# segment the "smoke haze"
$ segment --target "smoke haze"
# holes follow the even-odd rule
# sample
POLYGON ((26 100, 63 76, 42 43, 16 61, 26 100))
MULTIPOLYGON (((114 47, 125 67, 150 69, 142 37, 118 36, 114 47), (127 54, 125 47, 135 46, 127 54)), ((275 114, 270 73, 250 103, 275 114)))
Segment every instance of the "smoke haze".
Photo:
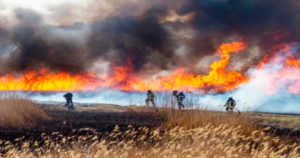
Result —
POLYGON ((6 54, 2 72, 9 71, 21 72, 28 69, 36 69, 42 67, 46 67, 53 70, 61 70, 75 73, 89 70, 100 60, 106 60, 113 64, 117 65, 125 63, 129 60, 133 63, 135 71, 149 71, 149 69, 164 70, 170 70, 183 66, 188 67, 191 72, 205 72, 206 65, 201 66, 197 65, 202 58, 213 55, 220 44, 243 39, 248 45, 247 49, 240 55, 232 59, 231 64, 239 64, 238 70, 245 72, 250 68, 257 65, 273 46, 279 43, 299 43, 299 3, 293 0, 285 1, 278 1, 268 0, 263 2, 256 0, 249 2, 244 2, 236 0, 229 0, 215 1, 205 0, 175 1, 171 3, 167 1, 128 1, 128 4, 117 1, 88 1, 83 7, 92 5, 101 9, 90 9, 94 12, 88 14, 90 21, 76 19, 76 12, 80 2, 73 3, 67 2, 46 7, 55 15, 67 14, 56 21, 56 25, 43 14, 33 9, 15 8, 13 14, 15 24, 10 27, 1 26, 1 54, 6 54), (75 19, 72 24, 63 24, 64 19, 75 19), (112 9, 103 17, 98 17, 109 8, 112 9), (255 47, 257 53, 248 53, 255 47), (131 9, 135 6, 142 9, 131 9), (67 9, 60 8, 67 5, 67 9))
MULTIPOLYGON (((276 54, 282 50, 282 45, 288 45, 293 48, 292 55, 299 61, 300 25, 300 2, 295 0, 287 0, 283 1, 271 0, 262 1, 258 0, 247 1, 233 0, 189 0, 185 1, 175 0, 151 0, 108 0, 98 1, 94 0, 82 1, 47 1, 43 3, 34 1, 12 2, 5 0, 0 0, 0 46, 0 60, 1 64, 0 75, 4 75, 8 73, 18 74, 32 70, 39 70, 45 68, 55 72, 61 71, 73 74, 86 73, 92 71, 112 75, 112 67, 130 65, 130 72, 142 78, 153 78, 162 74, 172 72, 180 68, 184 68, 189 72, 197 74, 207 74, 211 69, 210 65, 220 58, 216 55, 218 47, 223 43, 242 41, 248 46, 238 54, 233 54, 227 67, 226 71, 237 71, 248 78, 249 82, 241 85, 239 89, 223 94, 203 94, 200 89, 196 101, 197 105, 206 103, 213 98, 218 98, 212 104, 215 110, 230 94, 248 103, 239 108, 244 110, 257 108, 261 111, 292 112, 298 105, 300 92, 291 88, 298 86, 300 79, 296 77, 274 77, 273 73, 287 76, 293 72, 297 75, 299 70, 287 70, 282 62, 267 66, 258 71, 258 66, 266 57, 275 58, 276 54), (273 93, 268 92, 273 87, 267 83, 277 83, 278 87, 273 93)), ((121 98, 106 99, 114 92, 103 92, 93 97, 86 96, 86 98, 93 98, 100 102, 114 103, 119 100, 123 105, 129 104, 130 95, 124 92, 116 92, 121 98)), ((131 92, 132 98, 140 98, 140 94, 131 92)), ((133 103, 134 104, 144 104, 144 98, 133 103)), ((285 59, 291 56, 280 55, 285 59)))

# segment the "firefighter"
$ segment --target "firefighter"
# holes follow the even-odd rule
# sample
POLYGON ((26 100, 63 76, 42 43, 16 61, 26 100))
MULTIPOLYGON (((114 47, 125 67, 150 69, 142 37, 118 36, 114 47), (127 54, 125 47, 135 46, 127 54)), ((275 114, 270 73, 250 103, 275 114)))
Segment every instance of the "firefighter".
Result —
POLYGON ((155 96, 151 90, 148 90, 147 93, 147 99, 145 101, 147 106, 149 106, 149 100, 151 102, 153 107, 155 107, 155 101, 154 103, 155 96))
POLYGON ((67 93, 63 96, 66 100, 66 102, 65 106, 68 106, 69 111, 70 110, 74 110, 72 99, 73 95, 73 94, 69 92, 67 93))
POLYGON ((229 97, 228 100, 227 100, 225 105, 223 106, 226 107, 226 111, 233 112, 234 109, 236 105, 236 101, 231 97, 229 97))
POLYGON ((182 103, 185 98, 185 96, 183 92, 179 92, 179 94, 176 93, 176 91, 174 91, 173 94, 176 98, 177 100, 178 107, 181 111, 182 108, 185 108, 184 104, 182 103))

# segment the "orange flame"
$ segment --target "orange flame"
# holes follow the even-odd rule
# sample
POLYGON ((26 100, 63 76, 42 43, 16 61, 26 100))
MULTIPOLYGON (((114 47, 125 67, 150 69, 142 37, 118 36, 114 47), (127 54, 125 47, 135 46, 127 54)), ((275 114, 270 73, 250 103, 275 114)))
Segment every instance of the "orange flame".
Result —
POLYGON ((286 63, 290 66, 300 69, 300 60, 297 60, 295 57, 291 57, 286 59, 286 63))
POLYGON ((42 69, 38 71, 31 71, 24 73, 19 76, 14 76, 10 74, 1 77, 0 80, 0 90, 13 90, 36 91, 65 91, 69 90, 76 91, 84 89, 89 90, 95 90, 95 86, 94 88, 90 83, 92 83, 96 80, 95 75, 91 73, 85 74, 72 75, 68 73, 62 72, 55 73, 53 72, 48 72, 50 71, 46 69, 42 69))
POLYGON ((228 65, 230 58, 230 53, 233 52, 237 53, 245 48, 247 46, 241 42, 235 42, 228 44, 222 44, 218 50, 217 54, 221 60, 213 62, 210 66, 211 70, 208 75, 196 75, 192 72, 188 72, 183 68, 177 70, 169 75, 163 76, 157 79, 144 80, 136 79, 134 83, 128 85, 125 89, 144 91, 144 90, 151 89, 156 91, 165 90, 172 90, 172 89, 189 91, 202 89, 206 90, 210 90, 215 92, 219 92, 231 90, 238 87, 242 83, 244 83, 248 80, 243 75, 235 71, 226 71, 226 66, 228 65))
POLYGON ((230 53, 237 53, 245 48, 246 44, 242 42, 232 42, 234 43, 222 44, 217 51, 217 55, 220 59, 219 61, 215 61, 210 65, 211 71, 206 75, 197 75, 192 72, 188 72, 183 68, 178 69, 172 73, 155 79, 148 79, 144 80, 137 76, 132 71, 134 66, 129 62, 124 66, 113 66, 113 74, 105 79, 99 76, 106 76, 102 74, 82 73, 73 75, 68 73, 62 72, 53 73, 46 69, 42 69, 38 71, 29 71, 18 76, 14 76, 10 74, 0 77, 0 90, 14 90, 37 91, 68 91, 95 90, 100 87, 106 87, 115 88, 127 91, 143 91, 149 89, 157 91, 172 90, 174 89, 179 90, 197 90, 202 89, 215 92, 221 92, 231 90, 236 88, 241 84, 247 82, 247 78, 238 72, 234 71, 227 71, 226 68, 230 59, 230 53))

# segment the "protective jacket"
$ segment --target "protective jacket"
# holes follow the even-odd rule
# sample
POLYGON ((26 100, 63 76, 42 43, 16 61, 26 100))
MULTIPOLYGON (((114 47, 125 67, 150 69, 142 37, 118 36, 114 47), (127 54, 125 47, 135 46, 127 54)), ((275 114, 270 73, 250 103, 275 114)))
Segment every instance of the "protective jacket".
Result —
POLYGON ((184 94, 181 94, 177 95, 176 99, 177 97, 177 102, 183 102, 184 98, 185 100, 185 95, 184 94))
POLYGON ((231 99, 228 99, 225 105, 227 108, 231 108, 231 109, 235 107, 236 105, 236 103, 234 99, 230 98, 231 99))
POLYGON ((147 99, 152 100, 154 100, 155 96, 153 93, 147 93, 147 99))

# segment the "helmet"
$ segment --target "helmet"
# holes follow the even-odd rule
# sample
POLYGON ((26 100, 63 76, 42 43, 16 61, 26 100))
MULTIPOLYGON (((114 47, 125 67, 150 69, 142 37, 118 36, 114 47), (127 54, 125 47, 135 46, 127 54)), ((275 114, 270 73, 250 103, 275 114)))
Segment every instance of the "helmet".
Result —
POLYGON ((184 95, 183 94, 182 90, 181 92, 179 92, 180 95, 184 95))
POLYGON ((152 93, 152 91, 151 90, 147 90, 147 93, 152 93))
POLYGON ((231 96, 227 99, 233 99, 233 97, 231 96))

